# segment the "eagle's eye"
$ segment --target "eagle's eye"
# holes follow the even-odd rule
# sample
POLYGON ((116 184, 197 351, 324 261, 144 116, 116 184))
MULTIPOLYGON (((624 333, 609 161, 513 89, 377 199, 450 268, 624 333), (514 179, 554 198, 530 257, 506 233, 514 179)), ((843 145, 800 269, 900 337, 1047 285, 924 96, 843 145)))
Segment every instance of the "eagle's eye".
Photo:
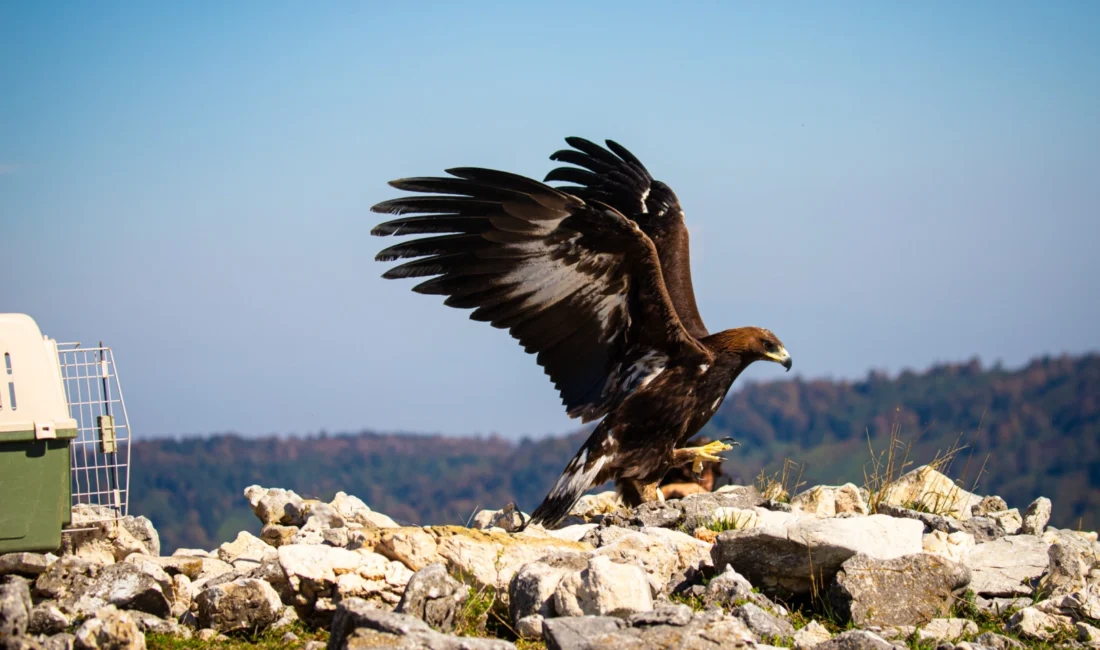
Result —
POLYGON ((763 343, 764 350, 769 353, 775 352, 776 348, 775 344, 770 341, 765 340, 763 343))

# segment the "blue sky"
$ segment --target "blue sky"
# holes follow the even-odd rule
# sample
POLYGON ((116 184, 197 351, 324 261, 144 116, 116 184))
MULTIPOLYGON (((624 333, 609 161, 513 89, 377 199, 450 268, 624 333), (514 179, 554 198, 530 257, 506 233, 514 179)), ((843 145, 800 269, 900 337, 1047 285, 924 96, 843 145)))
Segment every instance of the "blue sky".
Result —
MULTIPOLYGON (((573 429, 548 379, 508 336, 410 290, 411 282, 383 282, 373 255, 390 241, 369 236, 372 203, 397 195, 385 181, 465 165, 497 167, 542 178, 566 135, 615 139, 631 149, 681 196, 693 234, 693 265, 700 308, 711 330, 753 324, 769 327, 785 341, 802 376, 862 378, 870 368, 892 371, 973 357, 1019 365, 1035 355, 1100 349, 1100 38, 1100 2, 662 3, 22 3, 0 4, 0 311, 26 312, 57 340, 104 341, 114 347, 135 433, 148 436, 234 430, 248 434, 372 429, 459 433, 543 434, 573 429)), ((782 369, 759 365, 740 381, 777 379, 782 369)))

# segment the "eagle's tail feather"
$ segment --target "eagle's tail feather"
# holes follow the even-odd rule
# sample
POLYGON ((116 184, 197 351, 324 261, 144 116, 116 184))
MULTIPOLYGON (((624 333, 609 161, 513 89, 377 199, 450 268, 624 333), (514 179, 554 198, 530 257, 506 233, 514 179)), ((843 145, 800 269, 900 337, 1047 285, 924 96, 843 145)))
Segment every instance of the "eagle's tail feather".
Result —
POLYGON ((543 501, 534 511, 528 523, 541 525, 547 528, 553 528, 563 520, 584 493, 593 487, 607 480, 606 473, 601 471, 608 460, 608 456, 590 451, 600 447, 591 443, 597 438, 598 430, 575 455, 543 501))

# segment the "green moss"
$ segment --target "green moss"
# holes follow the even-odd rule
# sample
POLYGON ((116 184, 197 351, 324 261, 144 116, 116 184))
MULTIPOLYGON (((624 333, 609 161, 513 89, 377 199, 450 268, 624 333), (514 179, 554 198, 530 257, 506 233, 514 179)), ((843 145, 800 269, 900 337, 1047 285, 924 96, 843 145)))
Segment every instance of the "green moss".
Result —
POLYGON ((303 647, 308 641, 319 641, 327 643, 329 635, 327 630, 312 630, 298 622, 278 630, 270 630, 256 634, 240 634, 229 636, 228 640, 222 641, 215 640, 207 641, 200 640, 196 634, 190 639, 184 639, 176 636, 152 633, 145 634, 146 646, 149 650, 266 650, 294 650, 303 647), (296 641, 288 643, 281 639, 288 632, 292 632, 300 638, 296 641))

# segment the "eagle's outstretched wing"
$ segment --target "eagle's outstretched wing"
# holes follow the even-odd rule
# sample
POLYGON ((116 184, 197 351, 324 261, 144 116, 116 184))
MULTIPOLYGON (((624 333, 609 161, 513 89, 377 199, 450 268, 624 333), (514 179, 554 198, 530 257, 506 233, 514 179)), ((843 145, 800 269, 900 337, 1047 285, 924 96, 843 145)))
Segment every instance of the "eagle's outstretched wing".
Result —
POLYGON ((642 163, 625 148, 611 140, 606 140, 609 150, 582 138, 569 136, 565 141, 574 148, 561 150, 551 155, 551 159, 578 166, 556 168, 546 176, 545 181, 562 181, 576 184, 557 188, 586 200, 597 200, 609 205, 636 222, 654 243, 658 253, 667 290, 683 325, 693 337, 702 338, 709 335, 698 310, 691 279, 688 231, 684 222, 684 213, 673 191, 664 183, 654 180, 642 163))
POLYGON ((683 328, 664 286, 658 254, 651 240, 630 220, 608 204, 581 199, 528 178, 494 170, 463 168, 447 170, 454 178, 409 178, 390 182, 397 189, 445 196, 415 195, 375 204, 372 211, 403 216, 374 227, 373 235, 432 234, 384 249, 375 258, 384 261, 418 257, 386 271, 384 278, 436 276, 413 287, 418 293, 446 295, 447 306, 475 309, 470 317, 508 330, 538 361, 557 387, 570 416, 588 421, 601 417, 659 372, 670 358, 697 363, 710 363, 711 354, 683 328))

